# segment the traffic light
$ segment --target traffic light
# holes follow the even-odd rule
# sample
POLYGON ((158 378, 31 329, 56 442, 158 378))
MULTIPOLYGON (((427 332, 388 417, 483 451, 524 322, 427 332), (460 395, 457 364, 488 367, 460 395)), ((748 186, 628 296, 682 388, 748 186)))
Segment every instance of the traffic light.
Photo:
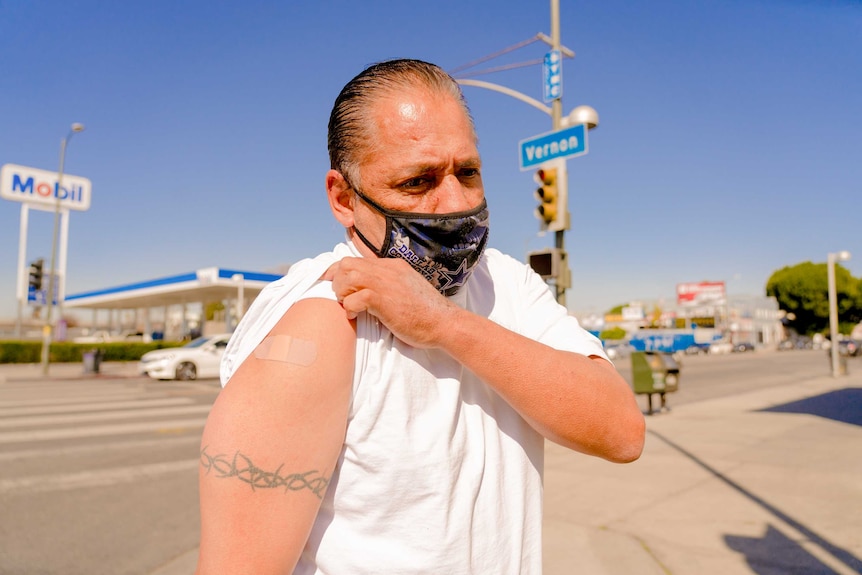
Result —
POLYGON ((39 290, 42 289, 43 281, 43 272, 44 260, 41 258, 35 260, 30 264, 28 285, 35 290, 39 290))
POLYGON ((535 215, 540 221, 541 230, 560 231, 568 229, 568 217, 566 197, 565 163, 559 163, 552 166, 544 166, 535 172, 534 179, 539 185, 534 194, 536 199, 540 202, 535 211, 535 215))

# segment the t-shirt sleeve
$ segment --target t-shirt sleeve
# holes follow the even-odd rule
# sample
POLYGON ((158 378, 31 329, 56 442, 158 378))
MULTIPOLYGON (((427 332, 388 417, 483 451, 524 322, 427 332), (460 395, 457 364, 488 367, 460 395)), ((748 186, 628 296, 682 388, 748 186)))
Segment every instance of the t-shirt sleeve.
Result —
POLYGON ((317 298, 326 299, 334 301, 338 300, 333 290, 331 281, 320 280, 316 282, 297 299, 297 301, 306 299, 317 298))
POLYGON ((610 361, 604 351, 601 340, 583 328, 575 316, 569 314, 568 310, 557 302, 555 295, 541 277, 527 265, 505 255, 508 261, 509 273, 516 279, 515 284, 518 292, 516 296, 522 304, 519 314, 519 331, 524 335, 554 348, 589 356, 598 356, 610 361))

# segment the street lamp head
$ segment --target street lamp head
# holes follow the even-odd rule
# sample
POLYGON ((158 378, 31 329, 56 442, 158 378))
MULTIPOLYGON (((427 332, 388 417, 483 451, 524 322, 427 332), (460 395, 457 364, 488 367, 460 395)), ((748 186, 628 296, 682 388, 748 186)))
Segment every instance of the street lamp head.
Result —
POLYGON ((73 123, 71 126, 71 131, 74 132, 82 132, 85 128, 84 124, 78 123, 73 123))
POLYGON ((568 125, 572 125, 585 124, 590 131, 599 126, 599 117, 597 111, 589 105, 581 105, 573 109, 568 116, 568 125))
POLYGON ((839 252, 831 253, 827 254, 827 258, 828 262, 835 262, 846 261, 851 259, 851 253, 845 250, 839 252))

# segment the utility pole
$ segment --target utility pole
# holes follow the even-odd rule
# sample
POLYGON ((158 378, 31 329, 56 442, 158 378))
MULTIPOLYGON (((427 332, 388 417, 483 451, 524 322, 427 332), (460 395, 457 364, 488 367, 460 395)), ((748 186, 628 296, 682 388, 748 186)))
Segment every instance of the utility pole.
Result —
MULTIPOLYGON (((568 259, 565 250, 565 229, 555 231, 555 247, 560 251, 560 263, 555 281, 556 300, 562 305, 566 307, 566 289, 571 285, 571 276, 568 264, 568 259)), ((551 50, 561 51, 559 0, 550 0, 551 50)), ((559 130, 562 126, 562 103, 561 98, 555 98, 551 104, 552 130, 559 130)), ((561 190, 563 197, 568 198, 568 179, 566 175, 559 184, 566 188, 561 190)), ((566 213, 561 215, 567 223, 569 220, 568 203, 567 200, 564 204, 566 213)))
MULTIPOLYGON (((562 56, 573 58, 575 53, 561 44, 559 0, 550 0, 550 14, 551 36, 540 33, 534 38, 548 44, 552 50, 545 57, 545 68, 544 103, 513 89, 489 82, 469 79, 457 79, 458 84, 492 90, 515 98, 551 116, 553 133, 575 129, 565 137, 578 133, 574 146, 567 140, 569 152, 538 162, 524 156, 525 145, 539 142, 547 135, 540 135, 521 142, 521 171, 538 167, 535 177, 540 186, 534 194, 541 202, 535 213, 540 221, 540 231, 555 231, 555 247, 528 254, 529 265, 546 280, 553 280, 556 299, 561 305, 566 306, 566 289, 571 286, 571 277, 565 245, 565 230, 569 229, 567 158, 587 153, 587 132, 597 127, 599 123, 598 113, 592 107, 585 105, 576 106, 565 118, 562 112, 562 56)), ((567 148, 559 147, 563 153, 567 148)))

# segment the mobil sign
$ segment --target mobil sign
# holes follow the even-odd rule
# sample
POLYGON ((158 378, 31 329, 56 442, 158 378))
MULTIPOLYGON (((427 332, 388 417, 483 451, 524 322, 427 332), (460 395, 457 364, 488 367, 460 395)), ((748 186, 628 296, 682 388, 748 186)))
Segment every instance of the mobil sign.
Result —
POLYGON ((11 164, 4 164, 0 170, 0 197, 10 200, 33 204, 37 207, 55 209, 58 204, 62 208, 72 210, 85 211, 89 209, 91 200, 91 183, 89 179, 67 174, 62 174, 62 186, 58 180, 58 173, 34 168, 11 164))

